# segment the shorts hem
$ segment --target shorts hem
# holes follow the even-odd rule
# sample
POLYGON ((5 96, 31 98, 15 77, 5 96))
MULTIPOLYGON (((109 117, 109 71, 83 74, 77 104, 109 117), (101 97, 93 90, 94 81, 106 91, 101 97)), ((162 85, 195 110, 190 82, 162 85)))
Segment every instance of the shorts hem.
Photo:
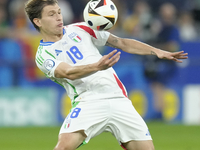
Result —
POLYGON ((130 139, 124 140, 119 142, 120 146, 122 143, 126 143, 132 141, 153 141, 153 139, 152 138, 148 138, 146 139, 130 139))
POLYGON ((86 131, 86 129, 82 128, 80 128, 78 129, 67 130, 60 132, 59 131, 59 135, 63 133, 71 133, 79 131, 84 131, 87 136, 86 131))

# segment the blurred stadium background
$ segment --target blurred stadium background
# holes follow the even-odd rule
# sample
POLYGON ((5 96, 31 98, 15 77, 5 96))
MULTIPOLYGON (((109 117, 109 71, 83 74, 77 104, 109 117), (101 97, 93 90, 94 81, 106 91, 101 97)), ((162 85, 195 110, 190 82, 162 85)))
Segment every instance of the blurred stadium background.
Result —
MULTIPOLYGON (((114 67, 120 78, 126 87, 130 99, 137 110, 146 121, 153 137, 156 149, 167 150, 197 150, 200 146, 199 140, 200 126, 200 49, 200 30, 199 26, 200 22, 200 0, 122 0, 113 0, 117 7, 119 12, 118 23, 109 31, 117 36, 137 39, 164 50, 175 51, 183 50, 189 53, 189 59, 180 64, 167 61, 163 61, 151 56, 142 56, 130 55, 122 52, 121 60, 114 67)), ((28 20, 24 12, 24 3, 28 0, 1 0, 0 3, 0 149, 9 150, 26 150, 36 149, 40 150, 53 149, 57 141, 57 137, 61 123, 68 113, 71 106, 70 101, 62 87, 45 78, 45 76, 36 66, 34 61, 35 53, 39 44, 41 37, 28 20)), ((75 22, 83 21, 82 13, 85 5, 89 0, 58 0, 60 4, 66 25, 75 22)), ((101 149, 108 150, 112 149, 116 150, 121 149, 118 145, 116 140, 109 133, 105 133, 93 139, 87 145, 80 148, 80 150, 101 149)), ((112 49, 108 47, 100 48, 102 54, 106 54, 112 49)))

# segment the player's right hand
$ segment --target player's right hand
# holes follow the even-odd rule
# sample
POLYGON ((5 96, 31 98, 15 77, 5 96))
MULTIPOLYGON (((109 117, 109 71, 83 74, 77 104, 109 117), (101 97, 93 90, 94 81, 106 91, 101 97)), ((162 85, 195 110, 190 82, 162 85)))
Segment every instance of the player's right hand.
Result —
POLYGON ((99 70, 105 70, 113 66, 114 65, 119 61, 121 52, 117 52, 117 50, 114 50, 108 54, 103 56, 97 63, 97 68, 98 66, 99 70))

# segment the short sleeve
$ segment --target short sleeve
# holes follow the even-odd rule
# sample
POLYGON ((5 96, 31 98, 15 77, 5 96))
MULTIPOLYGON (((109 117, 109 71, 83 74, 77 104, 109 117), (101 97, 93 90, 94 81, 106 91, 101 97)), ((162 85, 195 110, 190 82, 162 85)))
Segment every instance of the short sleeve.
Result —
POLYGON ((54 71, 55 73, 55 70, 57 67, 62 61, 57 60, 56 57, 47 50, 45 49, 46 50, 42 49, 43 50, 39 49, 38 49, 35 60, 36 62, 36 64, 41 71, 49 78, 55 78, 54 71))
POLYGON ((94 30, 96 37, 95 39, 93 36, 92 40, 95 45, 100 46, 104 46, 106 43, 110 35, 110 33, 106 31, 100 31, 94 30))

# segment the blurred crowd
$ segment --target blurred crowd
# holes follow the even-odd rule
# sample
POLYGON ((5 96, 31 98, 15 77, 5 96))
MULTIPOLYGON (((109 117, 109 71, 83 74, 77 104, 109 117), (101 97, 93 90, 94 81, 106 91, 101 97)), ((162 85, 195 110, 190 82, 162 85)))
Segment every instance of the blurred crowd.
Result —
MULTIPOLYGON (((118 9, 119 14, 118 23, 109 31, 118 36, 133 38, 147 43, 162 49, 168 50, 173 52, 178 51, 180 42, 188 42, 199 41, 200 37, 200 32, 198 26, 200 22, 200 0, 113 0, 118 9)), ((34 60, 35 54, 41 38, 39 34, 28 19, 24 11, 24 5, 28 0, 0 0, 0 88, 4 87, 22 86, 20 87, 34 86, 35 82, 39 81, 45 76, 36 68, 34 60)), ((71 23, 83 21, 83 17, 82 13, 85 6, 89 0, 58 0, 61 8, 64 19, 66 25, 71 23)), ((153 57, 145 57, 144 63, 145 65, 145 70, 144 70, 146 77, 153 80, 157 80, 157 75, 160 73, 154 68, 158 68, 154 62, 160 61, 153 57)), ((164 62, 163 64, 172 72, 174 64, 169 64, 164 62)), ((163 75, 167 73, 164 71, 163 75)), ((159 89, 161 87, 155 87, 159 89)))

